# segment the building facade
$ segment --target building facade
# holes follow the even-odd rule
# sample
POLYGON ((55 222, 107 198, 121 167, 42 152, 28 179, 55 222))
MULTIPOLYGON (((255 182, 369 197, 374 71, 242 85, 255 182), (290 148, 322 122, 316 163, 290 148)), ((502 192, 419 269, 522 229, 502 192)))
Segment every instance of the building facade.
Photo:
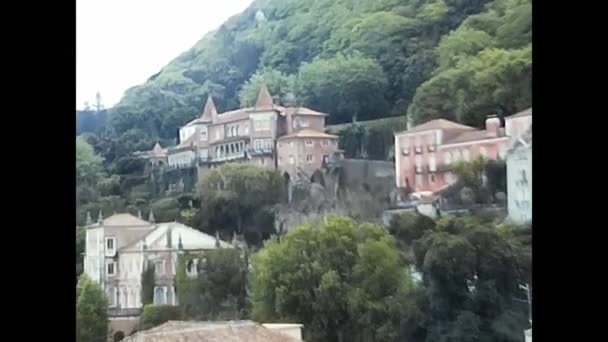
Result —
POLYGON ((338 150, 337 136, 324 133, 326 114, 303 107, 285 107, 275 104, 266 86, 262 86, 254 107, 243 108, 219 114, 211 96, 207 100, 201 116, 181 127, 179 133, 179 144, 167 150, 167 158, 169 167, 188 167, 197 166, 199 177, 208 170, 227 162, 243 162, 276 169, 292 177, 299 172, 310 174, 322 167, 323 163, 338 150))
POLYGON ((104 219, 101 212, 95 224, 89 218, 86 228, 86 244, 84 260, 84 272, 104 290, 108 299, 111 325, 115 330, 135 328, 142 306, 142 272, 149 267, 155 267, 155 284, 153 292, 153 305, 177 305, 178 299, 174 286, 178 256, 185 251, 203 251, 218 248, 232 248, 232 245, 177 222, 155 223, 152 211, 147 221, 129 214, 116 214, 104 219))
POLYGON ((519 224, 523 224, 531 222, 532 218, 532 133, 530 128, 526 133, 519 137, 507 154, 507 191, 508 215, 510 220, 519 224))
POLYGON ((450 165, 459 161, 470 161, 475 159, 479 156, 490 159, 505 158, 509 140, 500 124, 500 119, 494 116, 487 117, 485 130, 480 130, 443 119, 433 120, 399 133, 395 133, 395 162, 396 184, 398 188, 407 190, 409 192, 436 192, 457 181, 450 170, 450 165))
POLYGON ((399 133, 395 133, 395 160, 396 184, 399 189, 404 189, 410 192, 437 192, 456 182, 456 177, 450 170, 450 165, 460 161, 471 161, 481 156, 487 159, 506 159, 507 152, 520 137, 531 127, 532 117, 532 107, 521 112, 505 118, 505 127, 501 127, 501 120, 496 116, 488 116, 485 123, 485 129, 481 130, 442 119, 433 120, 399 133))

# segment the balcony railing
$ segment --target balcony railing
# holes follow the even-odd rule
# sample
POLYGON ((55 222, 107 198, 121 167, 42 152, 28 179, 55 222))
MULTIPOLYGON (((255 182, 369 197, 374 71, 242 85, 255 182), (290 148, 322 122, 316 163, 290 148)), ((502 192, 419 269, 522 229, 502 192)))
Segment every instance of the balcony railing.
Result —
POLYGON ((107 312, 109 317, 122 317, 139 316, 143 310, 139 308, 123 308, 111 307, 113 308, 108 308, 107 312))

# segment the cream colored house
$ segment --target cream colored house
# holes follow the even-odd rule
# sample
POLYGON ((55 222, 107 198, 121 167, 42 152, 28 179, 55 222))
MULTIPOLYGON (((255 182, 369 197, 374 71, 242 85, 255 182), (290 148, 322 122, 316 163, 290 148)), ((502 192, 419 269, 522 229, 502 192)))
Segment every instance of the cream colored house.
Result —
POLYGON ((109 313, 112 329, 127 334, 136 326, 142 307, 141 291, 142 273, 147 267, 155 267, 155 284, 153 300, 154 305, 177 305, 178 301, 174 286, 178 255, 186 251, 201 251, 219 248, 232 248, 232 245, 177 222, 156 223, 152 211, 148 220, 128 214, 116 214, 106 218, 100 213, 97 223, 93 223, 89 217, 86 228, 86 245, 84 261, 84 272, 92 279, 99 284, 106 293, 109 301, 109 313))

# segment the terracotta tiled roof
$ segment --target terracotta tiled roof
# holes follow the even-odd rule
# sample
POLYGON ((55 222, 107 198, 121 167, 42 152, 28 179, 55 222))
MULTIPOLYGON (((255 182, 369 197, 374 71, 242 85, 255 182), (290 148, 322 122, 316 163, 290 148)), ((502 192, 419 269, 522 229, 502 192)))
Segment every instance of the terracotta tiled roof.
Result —
POLYGON ((273 104, 273 100, 268 89, 266 85, 264 84, 261 88, 258 94, 258 97, 255 106, 255 110, 270 110, 274 109, 273 104))
POLYGON ((489 139, 498 138, 495 133, 485 130, 478 130, 476 131, 468 131, 462 132, 447 139, 444 139, 443 144, 450 144, 464 142, 482 140, 489 139))
POLYGON ((289 138, 295 138, 299 137, 306 138, 329 138, 334 139, 338 138, 338 136, 310 129, 303 129, 299 131, 298 132, 280 137, 278 140, 289 138))
POLYGON ((400 133, 407 133, 420 132, 424 131, 437 129, 446 130, 475 130, 475 128, 468 126, 456 123, 448 120, 442 119, 435 119, 420 125, 412 127, 412 128, 406 131, 400 133))
POLYGON ((273 342, 297 342, 299 340, 285 334, 268 329, 259 324, 249 321, 207 322, 169 321, 159 326, 145 331, 138 332, 124 339, 125 342, 176 342, 187 341, 210 342, 243 342, 248 341, 252 342, 256 341, 273 342))
POLYGON ((527 116, 531 116, 532 114, 532 107, 529 108, 513 115, 507 117, 507 119, 521 117, 527 116))
POLYGON ((200 122, 211 122, 214 115, 217 115, 217 110, 213 100, 211 96, 210 95, 207 99, 207 100, 200 118, 200 122))

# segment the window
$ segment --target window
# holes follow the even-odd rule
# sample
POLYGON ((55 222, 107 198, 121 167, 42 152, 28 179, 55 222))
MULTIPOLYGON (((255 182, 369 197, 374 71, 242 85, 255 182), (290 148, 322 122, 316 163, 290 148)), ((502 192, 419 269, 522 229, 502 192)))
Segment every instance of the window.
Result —
POLYGON ((430 174, 430 181, 431 183, 435 183, 436 179, 435 178, 435 174, 430 174))
POLYGON ((231 128, 231 136, 235 136, 237 135, 236 132, 236 128, 237 127, 233 126, 231 128))
POLYGON ((303 127, 309 127, 310 125, 309 121, 304 119, 300 119, 300 126, 303 127))
POLYGON ((329 161, 329 155, 324 155, 323 157, 323 161, 324 163, 328 163, 329 161))
POLYGON ((258 139, 257 138, 254 142, 254 147, 256 150, 260 150, 262 147, 262 140, 258 139))
POLYGON ((200 140, 203 141, 207 141, 208 135, 207 127, 206 126, 202 126, 200 134, 201 132, 200 140))
POLYGON ((324 146, 328 146, 329 144, 329 140, 325 139, 322 141, 322 145, 324 146))
POLYGON ((165 303, 165 294, 164 287, 156 287, 154 290, 154 305, 164 305, 165 303))
POLYGON ((313 146, 313 141, 311 140, 306 140, 305 143, 306 146, 313 146))
POLYGON ((244 135, 248 135, 249 133, 249 124, 247 123, 244 124, 244 129, 243 131, 244 135))
POLYGON ((444 153, 444 163, 448 165, 452 162, 452 153, 448 151, 444 153))
POLYGON ((155 262, 155 273, 159 275, 165 274, 164 273, 164 261, 157 261, 159 262, 155 262))
POLYGON ((106 267, 107 267, 107 275, 110 276, 114 276, 115 274, 115 262, 109 262, 106 267))
POLYGON ((207 159, 208 157, 208 149, 201 149, 199 150, 200 156, 200 158, 207 159))
POLYGON ((218 127, 216 130, 216 140, 220 140, 221 138, 221 131, 218 127))
POLYGON ((436 159, 434 154, 431 154, 429 158, 429 170, 432 172, 436 171, 436 159))
POLYGON ((313 161, 313 155, 310 155, 310 154, 306 156, 306 159, 307 163, 312 163, 313 161))
POLYGON ((289 164, 295 164, 295 157, 292 155, 290 155, 289 158, 289 164))
POLYGON ((272 149, 272 139, 268 139, 264 140, 264 148, 267 149, 272 149))
POLYGON ((254 130, 256 131, 260 131, 269 130, 270 128, 270 121, 266 119, 262 120, 254 120, 254 130))
POLYGON ((106 249, 111 250, 115 249, 114 248, 114 244, 115 240, 114 238, 106 238, 106 249))

